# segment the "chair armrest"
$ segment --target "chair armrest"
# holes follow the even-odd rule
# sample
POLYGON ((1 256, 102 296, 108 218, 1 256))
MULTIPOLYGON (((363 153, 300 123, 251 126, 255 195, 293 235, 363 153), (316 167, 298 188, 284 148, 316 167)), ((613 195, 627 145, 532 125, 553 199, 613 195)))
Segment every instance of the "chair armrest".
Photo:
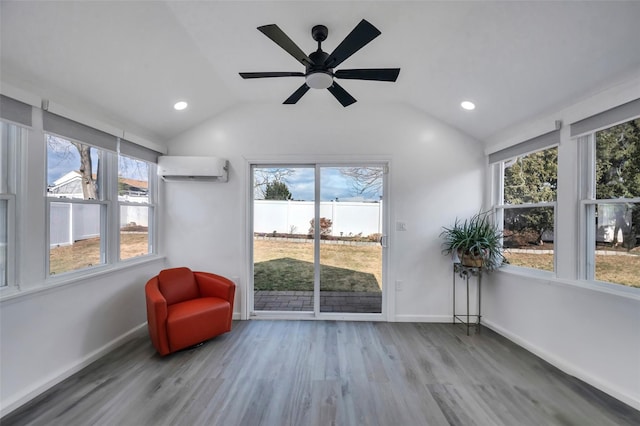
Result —
POLYGON ((206 272, 194 272, 198 286, 200 291, 201 297, 217 297, 229 301, 233 309, 234 299, 236 286, 232 281, 222 276, 206 272))
POLYGON ((168 335, 166 325, 168 312, 167 303, 159 288, 159 281, 157 275, 147 282, 145 286, 145 290, 147 313, 148 330, 153 344, 157 350, 161 355, 165 355, 169 353, 168 335))

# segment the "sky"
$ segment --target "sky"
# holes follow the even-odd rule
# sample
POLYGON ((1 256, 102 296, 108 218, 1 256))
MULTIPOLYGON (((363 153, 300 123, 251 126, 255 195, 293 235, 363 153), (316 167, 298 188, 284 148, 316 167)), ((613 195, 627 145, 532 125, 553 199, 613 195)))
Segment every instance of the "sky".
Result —
MULTIPOLYGON (((321 187, 320 189, 321 201, 328 201, 337 199, 344 201, 379 201, 382 194, 381 190, 374 193, 363 196, 354 191, 352 178, 345 176, 340 172, 340 168, 328 167, 323 167, 321 170, 321 187)), ((294 172, 285 178, 285 182, 294 200, 305 201, 309 201, 314 200, 315 182, 314 176, 315 172, 314 167, 294 167, 288 169, 294 172)))
MULTIPOLYGON (((80 157, 77 149, 67 141, 61 138, 53 137, 49 137, 47 144, 47 184, 52 185, 54 181, 71 171, 77 171, 80 167, 80 157)), ((142 162, 124 157, 120 157, 119 162, 120 175, 124 177, 141 180, 145 180, 148 174, 148 170, 142 162)), ((93 173, 97 173, 98 157, 97 150, 92 148, 91 152, 93 173)))
MULTIPOLYGON (((362 195, 357 193, 353 186, 353 179, 341 173, 338 167, 322 167, 321 172, 321 201, 328 201, 337 199, 343 201, 378 201, 382 194, 381 190, 373 193, 362 195)), ((49 185, 70 171, 79 169, 80 163, 78 150, 68 142, 60 138, 54 138, 49 140, 47 147, 47 181, 49 185)), ((314 200, 315 185, 314 181, 315 167, 291 167, 292 173, 284 180, 294 200, 305 201, 314 200)), ((146 170, 141 172, 136 165, 126 164, 120 162, 121 176, 134 179, 144 179, 142 176, 146 170)), ((98 164, 96 150, 92 150, 92 160, 93 173, 96 173, 98 164)), ((268 167, 260 170, 269 171, 268 167)))

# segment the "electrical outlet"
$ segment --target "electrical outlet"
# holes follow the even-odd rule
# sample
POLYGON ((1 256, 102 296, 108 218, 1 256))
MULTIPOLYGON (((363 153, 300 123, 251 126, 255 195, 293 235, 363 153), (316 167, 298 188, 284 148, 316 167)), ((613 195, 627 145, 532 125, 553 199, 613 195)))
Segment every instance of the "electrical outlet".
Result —
POLYGON ((395 283, 395 288, 397 292, 399 292, 403 291, 403 281, 399 280, 398 279, 395 283))

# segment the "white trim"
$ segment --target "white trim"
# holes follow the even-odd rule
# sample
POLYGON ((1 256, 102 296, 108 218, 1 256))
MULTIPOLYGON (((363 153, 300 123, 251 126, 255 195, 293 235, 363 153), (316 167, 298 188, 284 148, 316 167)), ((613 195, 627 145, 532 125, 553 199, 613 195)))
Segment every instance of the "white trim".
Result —
POLYGON ((588 205, 609 204, 621 204, 640 203, 640 198, 618 198, 616 199, 585 199, 581 200, 581 205, 588 205))
MULTIPOLYGON (((540 202, 536 203, 532 203, 510 204, 502 204, 494 206, 494 209, 514 209, 529 208, 548 207, 552 207, 556 208, 556 202, 540 202)), ((502 181, 505 179, 501 179, 502 181)))
POLYGON ((530 278, 546 280, 548 284, 555 285, 564 286, 603 293, 628 299, 635 300, 640 300, 640 288, 636 288, 624 285, 599 281, 585 280, 573 280, 557 278, 551 272, 527 268, 519 267, 505 266, 496 271, 491 272, 502 274, 502 273, 516 275, 530 278))
POLYGON ((636 409, 640 410, 640 400, 624 392, 611 383, 594 376, 586 371, 575 367, 575 364, 571 361, 548 352, 529 342, 520 336, 509 331, 488 320, 483 319, 482 324, 487 327, 539 357, 566 373, 579 379, 597 388, 628 405, 636 409))
POLYGON ((144 323, 134 328, 81 358, 77 361, 72 363, 49 375, 30 387, 25 391, 20 392, 15 396, 9 399, 7 404, 1 408, 0 418, 9 414, 18 408, 59 383, 73 375, 105 355, 117 347, 132 339, 134 334, 146 326, 146 321, 144 323))
POLYGON ((453 323, 453 319, 452 315, 416 315, 404 314, 400 314, 395 316, 395 322, 405 322, 428 323, 453 323))
POLYGON ((152 255, 142 256, 121 262, 117 265, 102 265, 99 267, 92 268, 60 275, 45 281, 40 285, 32 287, 27 287, 5 295, 0 296, 0 306, 15 300, 55 291, 66 286, 80 284, 89 279, 104 276, 134 267, 149 263, 157 262, 166 260, 164 256, 152 255))
MULTIPOLYGON (((255 168, 285 167, 290 168, 314 168, 314 216, 319 218, 320 212, 320 172, 322 168, 357 166, 371 166, 384 167, 383 180, 383 234, 388 234, 390 216, 389 187, 389 169, 392 161, 389 157, 377 156, 373 159, 368 156, 349 156, 337 158, 326 156, 309 157, 290 156, 291 161, 283 161, 287 156, 269 157, 265 160, 245 157, 245 166, 249 170, 244 175, 249 177, 245 187, 247 201, 245 230, 247 250, 244 257, 247 263, 247 278, 245 288, 247 296, 246 301, 242 306, 244 310, 242 314, 242 319, 308 319, 309 312, 293 311, 254 311, 253 260, 253 212, 254 196, 253 185, 255 168), (326 159, 322 162, 317 158, 326 159)), ((390 296, 388 281, 388 245, 383 247, 381 260, 383 285, 381 307, 381 313, 332 313, 320 311, 320 277, 319 273, 320 255, 320 225, 318 219, 314 231, 314 310, 311 314, 317 319, 326 320, 359 320, 384 321, 389 318, 388 311, 389 300, 396 295, 390 296)))

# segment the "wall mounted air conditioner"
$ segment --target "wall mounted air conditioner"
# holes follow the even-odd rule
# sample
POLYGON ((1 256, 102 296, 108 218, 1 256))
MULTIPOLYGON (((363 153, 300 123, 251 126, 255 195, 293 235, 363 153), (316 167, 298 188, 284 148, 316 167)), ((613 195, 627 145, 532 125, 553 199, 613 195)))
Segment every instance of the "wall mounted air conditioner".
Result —
POLYGON ((205 181, 228 182, 228 161, 220 158, 214 157, 184 156, 159 156, 158 161, 157 173, 166 181, 205 181))

